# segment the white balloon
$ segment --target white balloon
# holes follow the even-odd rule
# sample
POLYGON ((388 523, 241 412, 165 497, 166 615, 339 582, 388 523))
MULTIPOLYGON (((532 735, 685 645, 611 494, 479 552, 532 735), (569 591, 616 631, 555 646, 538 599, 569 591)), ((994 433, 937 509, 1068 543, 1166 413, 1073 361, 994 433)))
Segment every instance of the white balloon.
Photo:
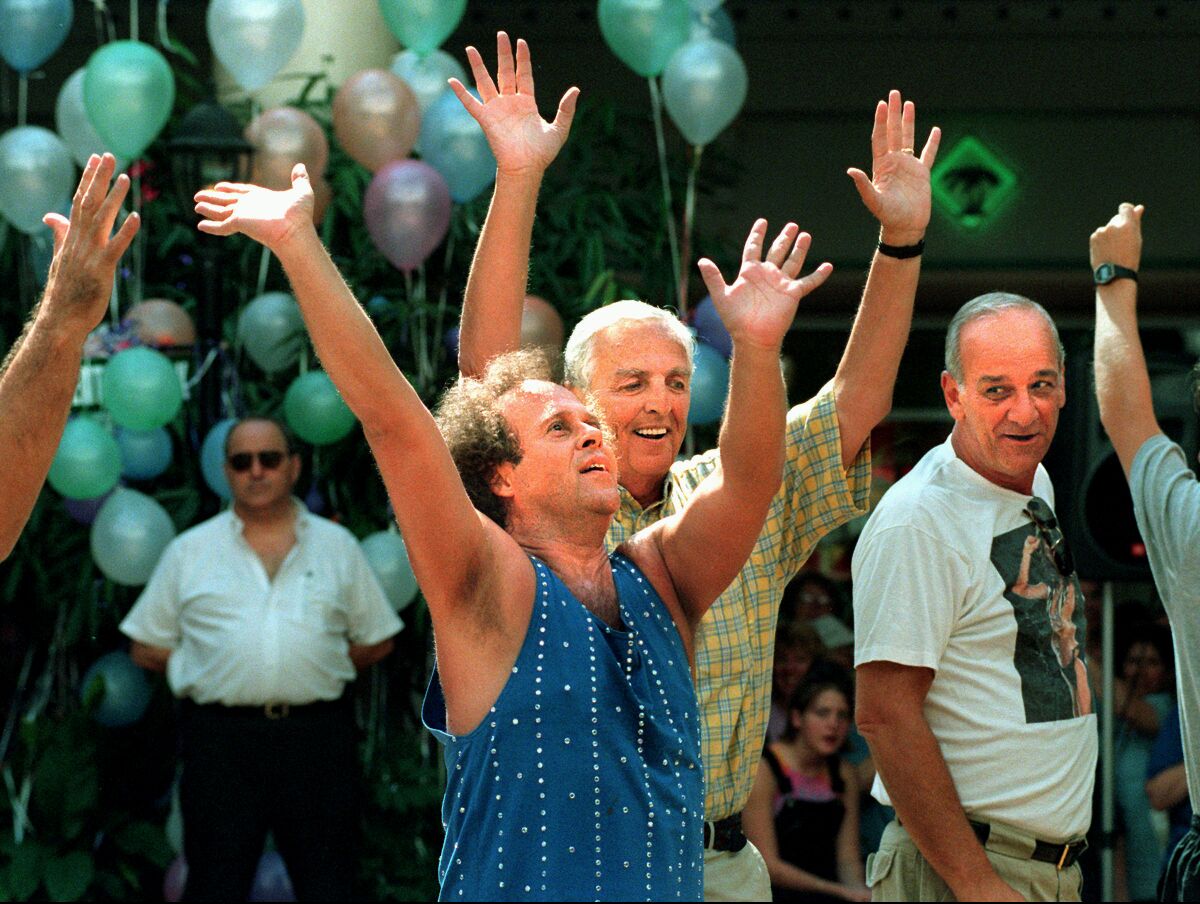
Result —
POLYGON ((411 50, 406 50, 396 55, 391 63, 391 71, 407 83, 416 96, 422 113, 444 92, 449 90, 448 79, 454 77, 465 83, 466 75, 464 68, 452 55, 440 49, 436 49, 424 55, 411 50))
POLYGON ((149 580, 162 553, 177 533, 169 515, 156 500, 140 492, 119 486, 101 507, 91 528, 90 543, 93 558, 102 572, 115 583, 127 586, 141 586, 149 580))
POLYGON ((403 610, 416 598, 419 588, 410 564, 406 548, 398 532, 390 530, 385 530, 370 535, 361 541, 361 548, 390 602, 397 611, 403 610))
POLYGON ((216 56, 242 88, 248 91, 255 91, 266 86, 282 70, 298 49, 304 31, 305 15, 301 0, 212 0, 208 8, 206 22, 209 40, 216 56))
POLYGON ((0 213, 20 231, 31 234, 43 229, 42 217, 49 212, 59 210, 69 202, 74 189, 75 169, 69 149, 55 133, 37 126, 21 126, 9 130, 0 137, 0 213))
MULTIPOLYGON (((100 154, 111 151, 97 132, 87 115, 84 99, 84 79, 87 68, 80 68, 70 75, 59 91, 55 108, 55 121, 57 132, 69 149, 74 159, 83 168, 92 154, 100 154)), ((125 169, 125 162, 117 159, 117 172, 125 169)))

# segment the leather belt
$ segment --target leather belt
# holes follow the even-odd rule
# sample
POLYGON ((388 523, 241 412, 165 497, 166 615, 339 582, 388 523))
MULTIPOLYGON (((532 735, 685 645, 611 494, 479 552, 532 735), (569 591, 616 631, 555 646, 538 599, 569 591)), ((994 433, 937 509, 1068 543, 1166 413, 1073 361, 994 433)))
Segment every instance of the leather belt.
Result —
MULTIPOLYGON (((1053 843, 1037 839, 1029 859, 1054 864, 1061 871, 1073 865, 1088 847, 1086 839, 1065 843, 1053 843)), ((991 825, 984 823, 968 821, 981 845, 986 845, 991 833, 991 825)))
POLYGON ((316 701, 305 704, 290 704, 283 702, 272 702, 259 705, 246 705, 228 706, 221 704, 198 704, 190 700, 183 701, 186 707, 211 716, 238 717, 248 717, 275 721, 337 711, 345 708, 347 698, 344 696, 336 700, 316 701))
POLYGON ((742 828, 742 815, 740 812, 714 822, 705 821, 703 830, 704 846, 706 850, 735 853, 741 851, 747 845, 747 840, 742 828))

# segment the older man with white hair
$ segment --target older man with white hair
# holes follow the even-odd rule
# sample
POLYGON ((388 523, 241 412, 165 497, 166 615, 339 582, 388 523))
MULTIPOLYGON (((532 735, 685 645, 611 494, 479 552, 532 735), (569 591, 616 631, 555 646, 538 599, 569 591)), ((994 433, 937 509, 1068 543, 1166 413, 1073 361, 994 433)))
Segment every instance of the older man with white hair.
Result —
MULTIPOLYGON (((873 174, 849 170, 864 203, 881 224, 880 240, 850 339, 835 376, 816 396, 788 413, 784 478, 748 563, 706 615, 697 632, 696 678, 703 728, 703 760, 706 773, 705 895, 708 900, 771 900, 766 863, 741 832, 740 814, 752 788, 768 721, 776 617, 784 589, 824 534, 867 509, 870 483, 869 432, 890 410, 893 385, 909 329, 930 207, 930 172, 941 135, 935 127, 919 157, 914 152, 915 108, 894 91, 876 107, 872 136, 873 174)), ((676 462, 686 431, 692 369, 692 338, 672 314, 639 302, 620 302, 585 316, 567 343, 567 381, 595 399, 616 435, 621 504, 606 539, 611 549, 644 527, 681 510, 707 477, 722 468, 719 450, 676 462)), ((515 57, 507 35, 499 33, 497 80, 491 78, 478 51, 467 48, 480 99, 452 79, 454 91, 484 130, 498 163, 494 197, 476 252, 461 322, 460 369, 466 374, 480 374, 491 357, 517 347, 532 228, 541 178, 567 138, 579 90, 572 88, 563 96, 554 122, 546 123, 537 111, 528 46, 518 40, 515 57)), ((699 262, 707 286, 717 284, 716 266, 699 262)), ((794 225, 780 239, 795 239, 794 225)))

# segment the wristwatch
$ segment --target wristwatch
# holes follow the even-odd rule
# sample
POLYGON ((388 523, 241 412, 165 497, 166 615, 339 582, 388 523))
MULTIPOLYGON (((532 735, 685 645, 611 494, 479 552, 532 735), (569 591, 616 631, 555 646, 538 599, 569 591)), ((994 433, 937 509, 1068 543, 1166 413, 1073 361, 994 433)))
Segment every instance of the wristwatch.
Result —
POLYGON ((1138 271, 1112 263, 1103 263, 1094 270, 1094 281, 1096 285, 1107 285, 1115 280, 1124 278, 1131 279, 1136 283, 1138 279, 1138 271))

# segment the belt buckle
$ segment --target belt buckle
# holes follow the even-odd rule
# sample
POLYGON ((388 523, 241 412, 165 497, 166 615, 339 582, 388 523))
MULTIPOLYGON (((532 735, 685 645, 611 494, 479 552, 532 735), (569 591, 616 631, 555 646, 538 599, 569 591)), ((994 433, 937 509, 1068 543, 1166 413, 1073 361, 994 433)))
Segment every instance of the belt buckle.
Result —
POLYGON ((264 715, 267 719, 274 720, 285 718, 289 715, 289 704, 285 703, 266 703, 263 708, 264 715))

